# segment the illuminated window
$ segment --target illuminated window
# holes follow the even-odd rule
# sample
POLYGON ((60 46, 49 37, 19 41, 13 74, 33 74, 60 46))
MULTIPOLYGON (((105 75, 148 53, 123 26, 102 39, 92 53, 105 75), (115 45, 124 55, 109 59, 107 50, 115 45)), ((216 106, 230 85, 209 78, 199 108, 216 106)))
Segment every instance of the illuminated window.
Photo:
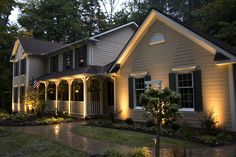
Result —
POLYGON ((145 88, 144 78, 134 78, 134 98, 135 106, 141 106, 140 102, 139 101, 140 96, 143 92, 144 94, 145 88))
POLYGON ((188 109, 193 109, 194 107, 194 88, 193 77, 193 73, 187 73, 183 74, 178 74, 176 75, 177 79, 177 90, 178 92, 181 96, 181 106, 184 110, 185 108, 188 109))
POLYGON ((71 52, 67 52, 63 54, 63 70, 71 70, 73 66, 73 51, 69 51, 71 52))
POLYGON ((75 51, 75 64, 76 68, 77 68, 81 67, 86 66, 87 62, 87 46, 82 46, 84 47, 76 48, 75 51))

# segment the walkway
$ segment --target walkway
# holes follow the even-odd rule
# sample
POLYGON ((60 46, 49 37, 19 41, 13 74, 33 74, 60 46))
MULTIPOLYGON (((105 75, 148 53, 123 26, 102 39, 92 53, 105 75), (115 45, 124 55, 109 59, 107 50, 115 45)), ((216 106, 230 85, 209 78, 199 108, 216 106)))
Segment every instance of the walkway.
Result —
MULTIPOLYGON (((100 153, 104 150, 109 147, 115 148, 124 151, 129 149, 131 148, 124 145, 112 144, 107 142, 103 142, 101 141, 80 136, 72 132, 71 131, 71 130, 74 126, 81 125, 81 123, 76 122, 74 123, 67 123, 55 125, 45 126, 39 126, 15 127, 9 128, 15 130, 27 133, 39 135, 46 138, 51 139, 69 146, 76 149, 86 152, 90 154, 96 154, 100 153)), ((236 145, 233 145, 229 146, 215 148, 207 147, 199 148, 195 148, 191 150, 192 157, 236 157, 236 145)), ((162 148, 161 151, 161 156, 164 157, 169 157, 171 152, 169 149, 162 148)))

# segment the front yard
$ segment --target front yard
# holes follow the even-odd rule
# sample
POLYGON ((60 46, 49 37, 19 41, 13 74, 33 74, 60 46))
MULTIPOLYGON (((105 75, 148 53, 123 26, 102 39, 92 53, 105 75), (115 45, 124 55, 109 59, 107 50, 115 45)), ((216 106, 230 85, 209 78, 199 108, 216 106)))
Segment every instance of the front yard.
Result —
POLYGON ((72 149, 66 146, 41 137, 39 136, 22 133, 17 132, 13 132, 3 129, 5 128, 0 128, 0 156, 13 157, 21 157, 25 156, 30 157, 83 157, 87 156, 86 154, 77 150, 72 149))
MULTIPOLYGON (((132 131, 127 131, 123 130, 113 129, 98 127, 92 126, 81 125, 74 127, 72 131, 80 135, 94 139, 113 143, 126 145, 138 147, 154 147, 153 135, 132 131)), ((175 146, 194 148, 198 147, 200 148, 204 148, 205 146, 198 144, 192 142, 174 139, 166 137, 161 137, 161 147, 165 148, 169 148, 175 146)))

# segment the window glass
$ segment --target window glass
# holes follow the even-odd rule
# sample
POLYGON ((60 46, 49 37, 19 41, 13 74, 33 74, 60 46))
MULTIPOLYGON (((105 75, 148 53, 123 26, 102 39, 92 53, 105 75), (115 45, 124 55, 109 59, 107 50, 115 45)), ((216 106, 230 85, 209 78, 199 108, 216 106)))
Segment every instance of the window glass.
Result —
POLYGON ((63 62, 64 68, 62 69, 67 70, 71 70, 73 66, 73 51, 69 51, 71 52, 67 52, 63 54, 63 62))
POLYGON ((21 69, 20 67, 21 70, 20 72, 22 76, 23 75, 26 73, 26 59, 22 59, 21 62, 21 69))
POLYGON ((20 88, 20 103, 23 103, 24 98, 25 94, 25 88, 26 87, 22 86, 20 88))
POLYGON ((194 108, 194 92, 193 79, 193 75, 192 73, 188 73, 186 74, 177 74, 177 90, 181 96, 181 107, 184 108, 194 108))
POLYGON ((14 103, 18 103, 18 88, 16 87, 14 87, 14 103))
POLYGON ((87 62, 86 64, 87 60, 87 46, 82 46, 84 47, 76 48, 75 51, 75 62, 76 68, 86 66, 87 62))
POLYGON ((54 56, 50 58, 50 63, 51 61, 50 65, 51 67, 50 68, 51 72, 58 72, 58 56, 54 56))
POLYGON ((18 76, 19 74, 19 62, 15 62, 14 65, 14 76, 18 76))
POLYGON ((135 92, 134 90, 135 94, 135 102, 136 106, 141 106, 140 102, 139 101, 140 96, 143 92, 144 94, 145 88, 144 78, 135 78, 134 81, 134 85, 135 89, 134 87, 135 92))

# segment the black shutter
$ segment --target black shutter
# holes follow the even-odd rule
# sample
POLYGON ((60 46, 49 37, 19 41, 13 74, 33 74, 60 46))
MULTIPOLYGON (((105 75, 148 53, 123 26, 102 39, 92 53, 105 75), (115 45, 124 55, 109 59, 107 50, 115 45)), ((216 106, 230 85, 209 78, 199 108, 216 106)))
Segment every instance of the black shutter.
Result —
POLYGON ((176 74, 174 73, 169 73, 169 88, 173 90, 174 91, 176 91, 176 74))
POLYGON ((193 73, 194 90, 194 99, 195 111, 203 111, 202 96, 202 89, 201 74, 201 70, 195 70, 193 73))
POLYGON ((134 91, 134 86, 133 82, 134 78, 133 77, 129 77, 128 80, 128 84, 129 90, 128 88, 129 98, 129 108, 134 108, 134 93, 133 95, 134 91))

